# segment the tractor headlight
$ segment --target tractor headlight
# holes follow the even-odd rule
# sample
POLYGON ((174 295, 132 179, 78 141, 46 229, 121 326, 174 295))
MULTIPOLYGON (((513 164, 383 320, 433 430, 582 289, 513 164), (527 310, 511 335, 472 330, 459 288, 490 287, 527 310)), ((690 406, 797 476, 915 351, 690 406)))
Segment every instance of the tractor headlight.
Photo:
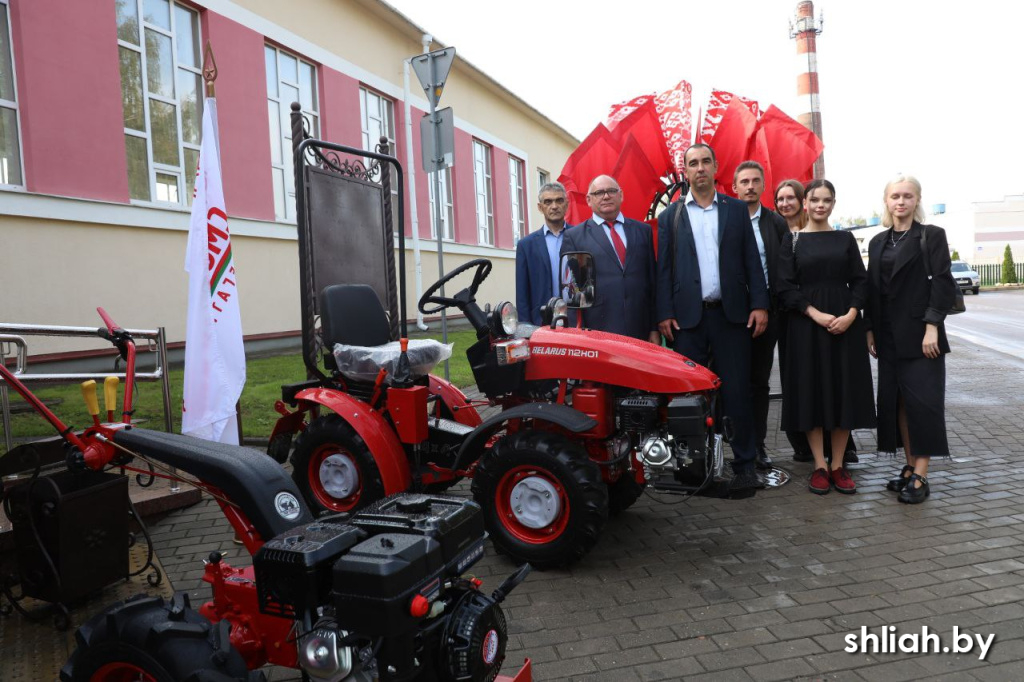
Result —
POLYGON ((491 315, 491 328, 493 333, 497 336, 510 336, 514 335, 518 326, 518 314, 514 305, 510 302, 501 302, 495 308, 491 315))

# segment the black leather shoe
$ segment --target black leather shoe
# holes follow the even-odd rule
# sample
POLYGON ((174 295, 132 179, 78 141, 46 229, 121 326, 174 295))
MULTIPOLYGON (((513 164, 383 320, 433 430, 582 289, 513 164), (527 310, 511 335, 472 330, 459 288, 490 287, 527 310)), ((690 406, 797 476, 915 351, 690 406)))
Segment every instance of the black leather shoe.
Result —
POLYGON ((923 502, 930 494, 929 486, 927 479, 916 474, 912 474, 908 480, 907 484, 899 494, 898 499, 901 503, 912 504, 918 504, 923 502), (922 485, 916 486, 914 481, 920 481, 922 485))
POLYGON ((889 480, 886 485, 886 488, 891 491, 899 492, 905 488, 910 479, 909 474, 913 474, 914 468, 909 465, 905 465, 902 469, 898 477, 889 480))
POLYGON ((851 449, 852 450, 846 450, 843 457, 843 464, 845 465, 853 463, 859 463, 859 458, 856 451, 851 449))
POLYGON ((736 472, 729 485, 730 492, 746 490, 754 490, 764 487, 764 481, 753 468, 745 468, 736 472))
POLYGON ((798 462, 812 462, 814 459, 812 453, 808 450, 796 450, 793 455, 793 461, 798 462))
POLYGON ((773 467, 773 461, 767 454, 763 445, 757 447, 756 452, 755 465, 757 469, 764 470, 771 470, 773 467))

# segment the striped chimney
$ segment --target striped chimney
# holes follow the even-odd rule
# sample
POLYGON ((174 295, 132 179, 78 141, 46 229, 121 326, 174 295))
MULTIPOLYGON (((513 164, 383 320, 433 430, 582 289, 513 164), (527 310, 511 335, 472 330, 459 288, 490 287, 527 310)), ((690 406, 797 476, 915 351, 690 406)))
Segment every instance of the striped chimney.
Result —
MULTIPOLYGON (((821 15, 815 21, 813 1, 803 0, 797 4, 794 21, 790 25, 790 37, 796 41, 799 73, 797 80, 798 109, 805 112, 798 115, 798 120, 823 140, 819 93, 819 82, 816 51, 816 37, 822 32, 823 22, 821 15)), ((823 153, 815 162, 813 171, 815 179, 825 177, 823 153)))

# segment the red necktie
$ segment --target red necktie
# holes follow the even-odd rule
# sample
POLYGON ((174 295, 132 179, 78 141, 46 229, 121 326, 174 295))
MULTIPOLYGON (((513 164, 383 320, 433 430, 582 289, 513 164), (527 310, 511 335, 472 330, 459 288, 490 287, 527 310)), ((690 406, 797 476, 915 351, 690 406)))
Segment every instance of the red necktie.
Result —
POLYGON ((607 221, 606 224, 610 231, 612 241, 621 266, 624 268, 626 257, 626 246, 622 239, 617 232, 615 228, 616 222, 612 221, 607 221))

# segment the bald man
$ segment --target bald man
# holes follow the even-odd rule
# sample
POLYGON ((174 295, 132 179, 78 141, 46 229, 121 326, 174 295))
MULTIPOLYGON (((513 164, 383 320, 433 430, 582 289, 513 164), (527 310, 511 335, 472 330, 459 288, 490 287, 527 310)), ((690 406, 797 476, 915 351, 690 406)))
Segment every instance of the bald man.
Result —
POLYGON ((661 344, 655 314, 655 263, 651 228, 646 224, 625 217, 621 212, 623 193, 617 181, 609 175, 600 175, 593 180, 588 188, 587 201, 593 215, 581 224, 565 230, 561 252, 584 251, 592 254, 597 272, 596 301, 583 313, 584 327, 624 335, 661 344))

